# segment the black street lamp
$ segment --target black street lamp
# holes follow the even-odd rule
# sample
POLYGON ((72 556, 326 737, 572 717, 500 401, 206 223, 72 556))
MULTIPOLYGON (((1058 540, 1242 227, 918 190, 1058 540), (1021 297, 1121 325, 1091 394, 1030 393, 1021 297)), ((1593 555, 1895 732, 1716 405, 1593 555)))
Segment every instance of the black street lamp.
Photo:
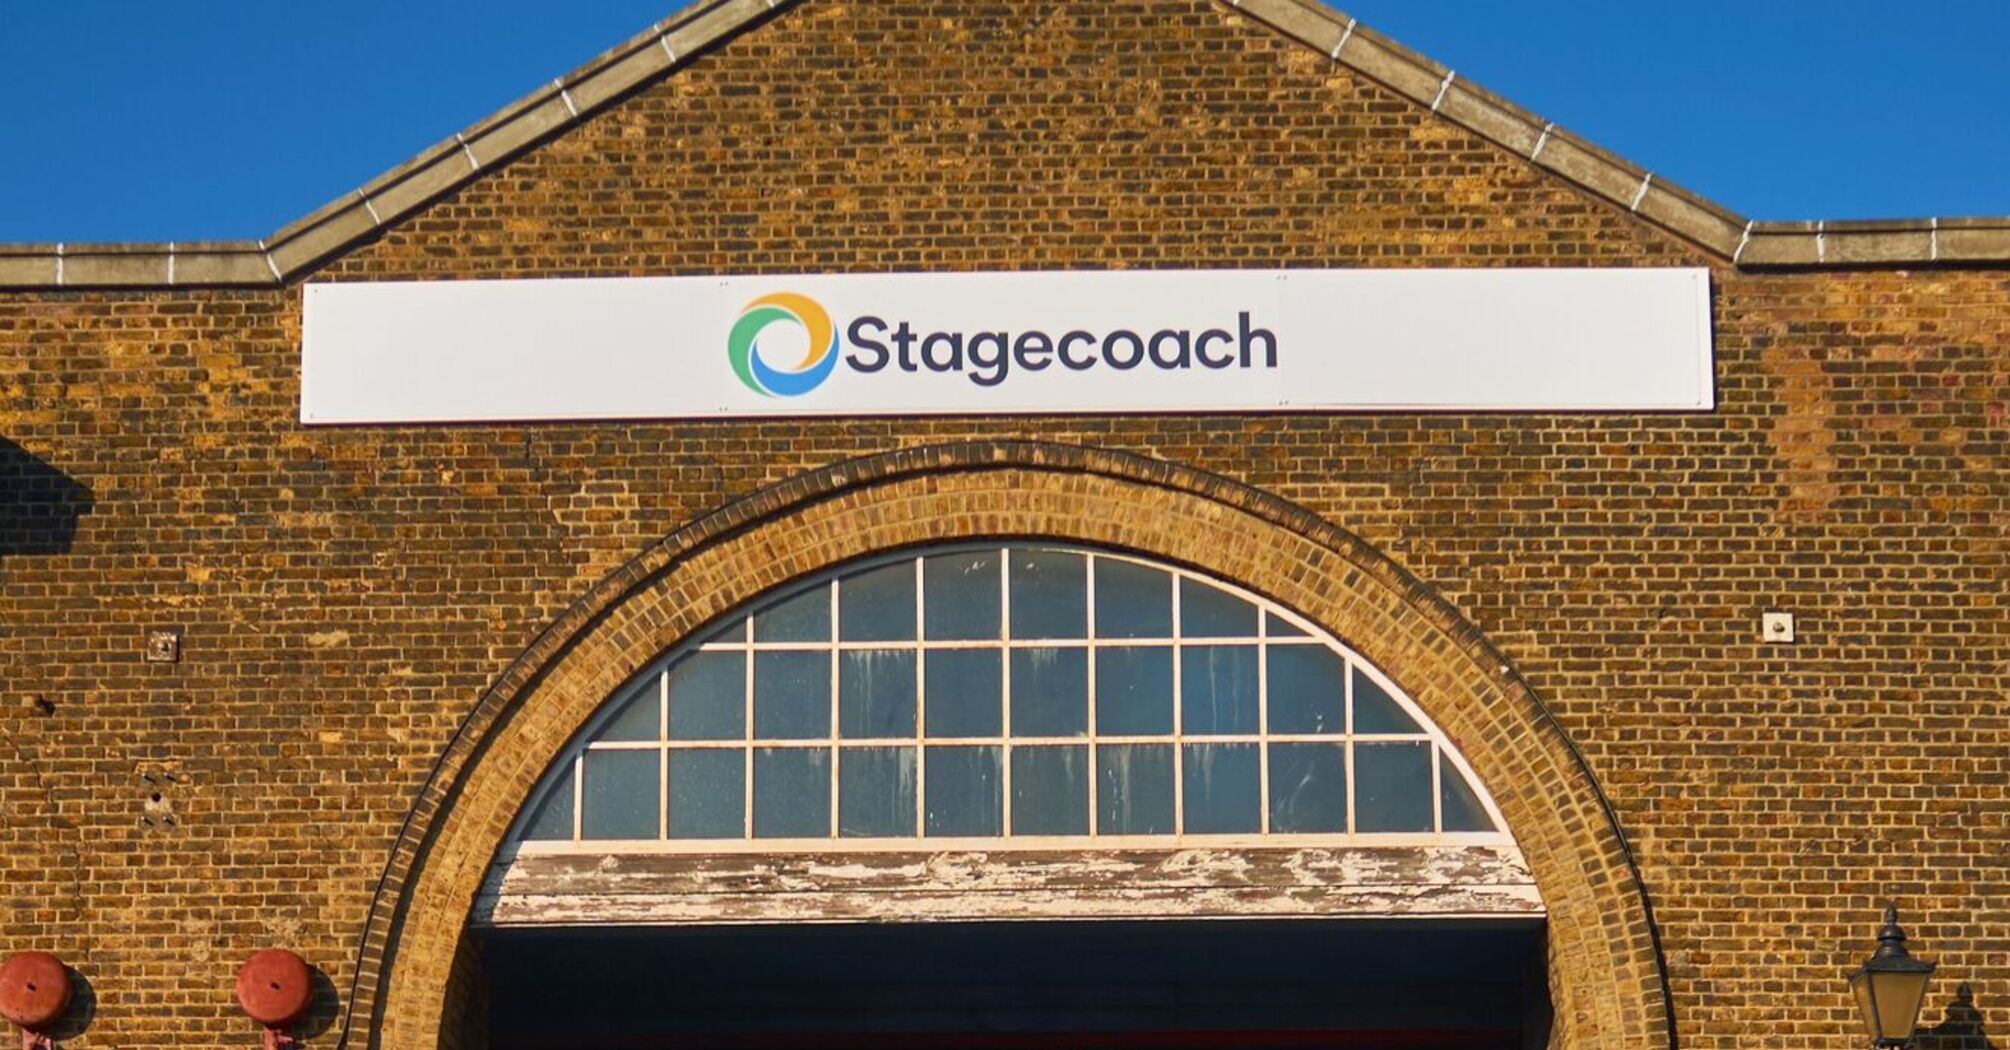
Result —
POLYGON ((1912 1040, 1927 984, 1937 965, 1912 958, 1904 946, 1907 937, 1898 925, 1896 905, 1886 905, 1884 924, 1878 935, 1879 948, 1850 979, 1851 987, 1875 1047, 1904 1047, 1912 1040))

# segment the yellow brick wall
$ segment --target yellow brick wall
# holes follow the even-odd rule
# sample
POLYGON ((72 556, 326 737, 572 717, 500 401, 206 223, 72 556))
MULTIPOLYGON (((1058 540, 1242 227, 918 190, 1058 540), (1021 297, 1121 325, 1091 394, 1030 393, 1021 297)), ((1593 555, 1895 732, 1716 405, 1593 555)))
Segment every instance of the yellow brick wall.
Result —
MULTIPOLYGON (((1686 1047, 1833 1047, 1855 1036, 1840 976, 1865 950, 1883 896, 1898 895, 1920 950, 1943 965, 1924 1023, 1936 1024, 1962 984, 1997 1045, 2010 1029, 2010 568, 2002 523, 2010 518, 2010 277, 2000 270, 1746 274, 1507 155, 1219 5, 1199 0, 810 0, 333 263, 316 280, 1034 267, 1708 265, 1714 270, 1720 409, 1707 415, 1170 417, 783 421, 304 430, 297 421, 299 290, 0 294, 0 507, 0 947, 58 950, 90 980, 96 1015, 67 1045, 222 1047, 256 1037, 230 1003, 231 974, 252 949, 282 943, 313 961, 347 1011, 380 886, 400 831, 454 731, 547 624, 663 536, 763 487, 854 457, 947 442, 1038 439, 1144 456, 1240 482, 1347 531, 1420 581, 1502 653, 1583 751, 1634 845, 1660 923, 1677 1028, 1686 1047), (1776 606, 1798 613, 1801 642, 1757 645, 1758 613, 1776 606), (142 663, 146 630, 182 629, 181 664, 142 663)), ((346 1022, 332 1013, 315 1040, 333 1046, 346 1022)))

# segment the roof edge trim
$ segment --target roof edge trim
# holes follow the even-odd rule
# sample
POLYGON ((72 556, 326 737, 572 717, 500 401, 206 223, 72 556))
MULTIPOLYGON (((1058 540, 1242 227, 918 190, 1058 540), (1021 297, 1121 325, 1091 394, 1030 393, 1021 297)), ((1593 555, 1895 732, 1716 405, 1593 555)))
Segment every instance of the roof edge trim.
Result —
MULTIPOLYGON (((281 288, 552 136, 596 115, 615 101, 799 0, 697 0, 654 26, 363 185, 257 241, 85 244, 0 244, 0 290, 281 288)), ((1548 122, 1315 0, 1218 0, 1561 178, 1704 249, 1741 269, 1841 269, 2010 264, 2010 217, 1814 222, 1753 222, 1548 122)))
POLYGON ((285 286, 451 192, 510 161, 534 145, 593 116, 631 92, 684 65, 721 42, 800 0, 697 0, 666 19, 339 198, 257 241, 84 244, 0 244, 0 289, 83 289, 272 288, 285 286))
POLYGON ((1605 200, 1694 243, 1742 269, 1874 268, 2010 262, 2010 216, 1811 222, 1753 221, 1601 148, 1480 87, 1446 67, 1387 38, 1317 0, 1218 0, 1495 144, 1605 200))

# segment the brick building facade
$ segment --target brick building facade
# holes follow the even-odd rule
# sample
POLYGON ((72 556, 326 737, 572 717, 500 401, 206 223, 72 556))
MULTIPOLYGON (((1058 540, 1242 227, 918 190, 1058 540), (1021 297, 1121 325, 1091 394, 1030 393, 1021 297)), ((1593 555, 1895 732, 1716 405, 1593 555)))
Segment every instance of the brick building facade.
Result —
POLYGON ((480 1043, 481 958, 463 930, 484 871, 551 758, 621 681, 705 623, 779 584, 879 550, 960 537, 1041 537, 1116 547, 1199 568, 1294 608, 1387 669, 1466 755, 1507 816, 1546 902, 1555 1046, 1834 1048, 1859 1037, 1843 975, 1864 955, 1880 904, 1897 897, 1921 952, 1941 965, 1922 1020, 1931 1046, 2001 1047, 2010 1028, 2010 443, 2010 223, 1748 224, 1500 102, 1327 9, 1286 0, 804 0, 705 2, 259 245, 0 246, 0 859, 7 899, 0 950, 54 950, 88 982, 61 1035, 69 1046, 233 1046, 257 1037, 229 995, 238 962, 272 944, 298 951, 326 978, 304 1032, 311 1045, 418 1047, 480 1043), (796 419, 313 428, 299 423, 302 285, 315 282, 736 273, 1291 267, 1652 267, 1704 266, 1712 276, 1717 407, 1693 414, 1304 414, 796 419), (1795 642, 1764 644, 1760 616, 1795 613, 1795 642), (155 629, 180 632, 178 663, 144 658, 155 629))

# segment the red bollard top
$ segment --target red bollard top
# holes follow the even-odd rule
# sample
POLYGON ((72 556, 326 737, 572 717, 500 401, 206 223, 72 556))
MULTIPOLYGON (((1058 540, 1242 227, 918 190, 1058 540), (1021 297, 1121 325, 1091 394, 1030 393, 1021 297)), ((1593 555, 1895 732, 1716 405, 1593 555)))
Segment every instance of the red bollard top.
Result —
POLYGON ((299 956, 287 950, 274 948, 259 951, 250 957, 239 970, 236 982, 236 995, 241 1008, 252 1020, 268 1028, 289 1027, 302 1019, 309 1009, 312 991, 310 968, 299 956))
POLYGON ((72 990, 68 969, 57 957, 47 952, 30 951, 14 955, 0 965, 0 1015, 25 1030, 38 1031, 61 1017, 70 1002, 72 990))

